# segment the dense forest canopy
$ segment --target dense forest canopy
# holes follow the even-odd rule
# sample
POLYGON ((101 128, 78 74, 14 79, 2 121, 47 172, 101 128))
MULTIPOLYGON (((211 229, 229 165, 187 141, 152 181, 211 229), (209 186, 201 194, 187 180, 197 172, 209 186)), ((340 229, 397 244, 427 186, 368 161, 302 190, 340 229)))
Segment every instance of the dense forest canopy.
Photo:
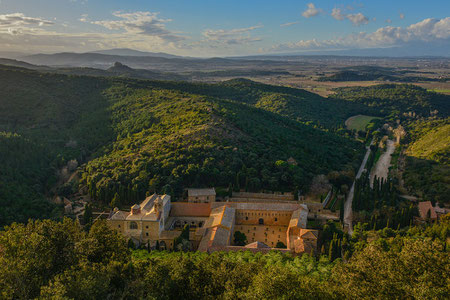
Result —
MULTIPOLYGON (((53 207, 44 200, 58 192, 51 188, 58 182, 57 171, 74 159, 80 164, 87 163, 80 170, 80 185, 72 186, 74 192, 79 188, 107 205, 117 193, 125 204, 139 201, 148 192, 171 193, 176 199, 187 186, 214 186, 255 191, 263 190, 282 191, 307 191, 312 177, 335 170, 351 171, 358 167, 364 148, 362 144, 345 135, 344 122, 349 116, 365 113, 395 119, 415 120, 421 116, 448 116, 449 108, 448 96, 432 93, 412 85, 388 85, 338 89, 336 94, 328 99, 299 89, 261 84, 244 79, 236 79, 215 84, 62 75, 4 66, 0 68, 0 127, 2 143, 0 148, 2 161, 5 167, 0 172, 0 226, 15 220, 24 221, 33 216, 50 217, 53 207)), ((439 157, 445 157, 445 148, 439 157)))
POLYGON ((404 117, 404 114, 425 117, 435 115, 442 117, 448 117, 450 113, 450 96, 442 94, 427 91, 427 90, 414 85, 400 84, 384 84, 367 87, 348 87, 335 89, 336 93, 329 96, 338 99, 343 99, 364 105, 375 109, 383 116, 389 117, 393 120, 404 117))
POLYGON ((45 197, 52 196, 51 186, 58 181, 56 172, 70 160, 75 159, 80 163, 89 162, 81 170, 81 182, 93 198, 109 203, 116 192, 126 202, 134 202, 144 197, 147 191, 165 192, 177 195, 187 186, 222 186, 227 188, 231 183, 235 189, 290 191, 297 189, 306 190, 313 175, 327 173, 332 170, 351 170, 357 167, 363 148, 360 143, 333 133, 331 129, 344 121, 354 105, 350 102, 329 100, 302 90, 264 85, 245 80, 236 80, 214 85, 172 82, 46 74, 13 67, 1 67, 0 72, 0 104, 4 108, 0 112, 0 130, 4 132, 1 139, 9 139, 0 149, 7 168, 0 173, 2 202, 1 209, 2 225, 14 220, 21 221, 39 213, 19 213, 20 210, 35 210, 19 203, 41 203, 45 197), (30 145, 28 150, 35 154, 17 164, 17 154, 11 138, 16 134, 30 145), (30 179, 19 180, 29 176, 32 171, 37 182, 29 183, 30 179), (295 163, 288 163, 288 158, 293 158, 295 163), (342 102, 351 108, 342 107, 342 102))
POLYGON ((211 254, 196 252, 176 252, 137 250, 130 250, 124 237, 108 227, 104 221, 96 221, 88 232, 83 231, 78 223, 67 219, 60 223, 47 220, 13 225, 0 232, 0 247, 2 251, 0 258, 0 296, 4 299, 62 298, 67 299, 301 299, 442 299, 447 297, 450 265, 448 247, 449 222, 447 217, 439 224, 400 230, 385 229, 377 232, 357 231, 348 242, 354 249, 353 255, 345 263, 340 259, 332 261, 326 254, 317 259, 306 254, 300 257, 295 257, 275 251, 265 255, 248 252, 218 252, 211 254))

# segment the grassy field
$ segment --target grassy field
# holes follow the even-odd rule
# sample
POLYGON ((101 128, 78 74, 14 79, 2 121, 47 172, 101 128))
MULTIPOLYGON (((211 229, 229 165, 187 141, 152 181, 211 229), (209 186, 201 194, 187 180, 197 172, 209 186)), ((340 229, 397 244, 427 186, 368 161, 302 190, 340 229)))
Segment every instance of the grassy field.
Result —
POLYGON ((444 94, 450 94, 450 89, 428 89, 428 91, 431 91, 444 94))
POLYGON ((351 130, 355 129, 356 130, 365 130, 365 128, 370 121, 374 119, 381 119, 378 117, 363 115, 355 115, 357 116, 353 116, 347 119, 345 122, 346 127, 351 130))
POLYGON ((421 159, 433 160, 434 158, 441 157, 443 153, 448 153, 450 150, 450 124, 446 125, 432 129, 409 147, 407 151, 408 155, 421 159))

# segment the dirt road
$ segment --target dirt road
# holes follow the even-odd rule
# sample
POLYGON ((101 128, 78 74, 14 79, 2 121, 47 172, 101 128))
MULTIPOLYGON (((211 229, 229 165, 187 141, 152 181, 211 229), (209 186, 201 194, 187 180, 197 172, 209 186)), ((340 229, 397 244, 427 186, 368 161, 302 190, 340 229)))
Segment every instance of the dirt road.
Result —
POLYGON ((370 183, 372 188, 373 186, 373 181, 374 177, 380 178, 387 179, 390 165, 391 161, 391 156, 395 150, 394 141, 390 140, 386 140, 386 151, 381 155, 374 168, 370 175, 370 183))

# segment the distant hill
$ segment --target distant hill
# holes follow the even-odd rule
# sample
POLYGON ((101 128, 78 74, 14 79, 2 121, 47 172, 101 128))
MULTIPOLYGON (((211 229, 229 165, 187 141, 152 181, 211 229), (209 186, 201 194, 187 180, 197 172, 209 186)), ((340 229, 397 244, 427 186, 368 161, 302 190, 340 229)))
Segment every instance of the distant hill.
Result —
POLYGON ((125 48, 115 48, 117 49, 102 50, 87 52, 90 53, 103 54, 107 55, 124 56, 135 56, 144 57, 148 56, 153 57, 174 58, 180 58, 180 56, 165 53, 159 52, 146 52, 125 48))
POLYGON ((143 56, 131 56, 115 55, 96 53, 56 53, 54 54, 38 54, 21 57, 21 60, 36 65, 44 65, 54 67, 86 67, 106 69, 116 62, 120 62, 132 68, 139 69, 146 69, 176 72, 178 73, 188 71, 211 71, 220 70, 226 68, 237 68, 241 69, 247 67, 254 69, 263 66, 269 66, 274 68, 285 63, 283 62, 267 61, 241 60, 221 58, 211 58, 207 59, 195 58, 173 57, 143 56))
POLYGON ((11 66, 25 68, 35 70, 45 70, 50 69, 50 68, 43 66, 38 66, 21 61, 13 59, 1 58, 0 59, 0 65, 11 66))
POLYGON ((119 62, 115 62, 114 65, 105 70, 104 69, 100 69, 84 67, 73 67, 53 68, 49 71, 61 74, 74 75, 96 76, 107 77, 120 77, 141 79, 162 80, 188 80, 191 78, 189 76, 185 76, 174 73, 157 71, 142 69, 134 69, 127 66, 119 62))
POLYGON ((431 92, 416 85, 400 84, 384 84, 367 87, 347 87, 335 89, 335 93, 329 96, 330 98, 339 99, 359 103, 377 110, 383 116, 389 117, 394 120, 397 118, 426 117, 433 115, 437 115, 445 118, 449 116, 450 112, 450 96, 438 93, 431 92))
POLYGON ((412 70, 397 70, 389 68, 376 67, 362 66, 358 66, 360 67, 346 68, 343 70, 339 71, 334 74, 327 76, 322 76, 317 79, 319 81, 346 82, 344 81, 380 81, 403 82, 437 81, 445 81, 449 79, 445 78, 431 78, 422 76, 418 76, 414 73, 419 73, 412 70), (407 75, 404 73, 413 73, 407 75))

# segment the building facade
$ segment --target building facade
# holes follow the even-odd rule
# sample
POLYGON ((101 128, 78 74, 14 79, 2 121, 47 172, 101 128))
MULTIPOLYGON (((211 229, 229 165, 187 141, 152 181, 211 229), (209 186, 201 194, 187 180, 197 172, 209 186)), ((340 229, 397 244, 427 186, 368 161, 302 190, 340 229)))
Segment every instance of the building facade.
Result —
MULTIPOLYGON (((276 250, 298 254, 303 253, 312 253, 316 250, 318 234, 317 230, 307 229, 308 207, 304 204, 292 202, 288 203, 281 203, 277 201, 270 203, 266 201, 259 203, 253 201, 249 202, 170 202, 170 195, 159 195, 155 194, 146 198, 142 203, 132 206, 129 212, 115 209, 108 218, 109 225, 131 239, 137 244, 145 244, 153 248, 157 243, 161 249, 173 250, 174 239, 178 237, 185 225, 189 225, 190 229, 189 239, 193 250, 208 252, 245 250, 265 252, 272 250, 276 250), (238 231, 245 235, 247 246, 237 246, 234 242, 234 234, 238 231), (283 244, 286 248, 275 248, 283 244)), ((209 201, 213 199, 204 197, 202 201, 209 201)), ((192 197, 199 197, 200 194, 193 193, 192 197)), ((206 193, 201 194, 206 197, 206 193)))
POLYGON ((216 201, 216 193, 214 188, 206 188, 202 189, 188 189, 188 202, 193 203, 211 203, 216 201))

